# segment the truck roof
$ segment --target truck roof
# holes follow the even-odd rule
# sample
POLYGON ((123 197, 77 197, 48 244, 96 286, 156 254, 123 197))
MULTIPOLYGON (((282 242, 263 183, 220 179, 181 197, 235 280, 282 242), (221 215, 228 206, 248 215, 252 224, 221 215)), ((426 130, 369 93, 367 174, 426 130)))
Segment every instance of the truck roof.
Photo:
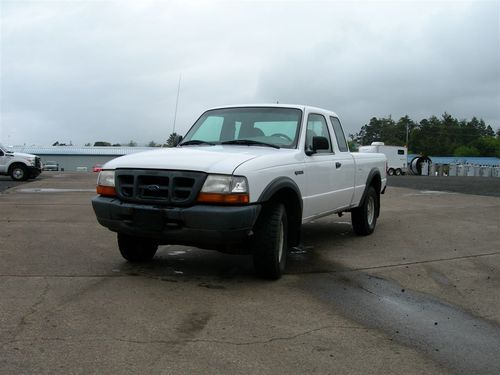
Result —
POLYGON ((255 104, 245 104, 231 105, 219 106, 208 109, 208 110, 212 110, 228 108, 234 108, 257 107, 281 108, 289 108, 298 109, 304 111, 308 110, 313 112, 317 111, 318 112, 328 113, 338 118, 338 115, 333 111, 317 107, 307 105, 289 104, 264 103, 257 103, 255 104))

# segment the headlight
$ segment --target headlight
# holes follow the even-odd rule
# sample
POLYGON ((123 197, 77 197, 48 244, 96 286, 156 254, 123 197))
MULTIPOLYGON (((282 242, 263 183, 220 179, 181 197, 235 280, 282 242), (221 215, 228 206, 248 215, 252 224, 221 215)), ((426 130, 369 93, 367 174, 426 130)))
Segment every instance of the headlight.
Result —
POLYGON ((31 165, 35 165, 35 162, 36 158, 34 157, 28 157, 27 159, 31 165))
POLYGON ((204 184, 198 197, 198 202, 211 203, 218 203, 241 204, 249 202, 248 185, 247 179, 241 176, 219 175, 208 175, 208 176, 204 184))
POLYGON ((115 171, 107 170, 105 171, 101 171, 98 176, 97 183, 97 193, 104 196, 108 196, 112 197, 116 196, 115 183, 115 171))

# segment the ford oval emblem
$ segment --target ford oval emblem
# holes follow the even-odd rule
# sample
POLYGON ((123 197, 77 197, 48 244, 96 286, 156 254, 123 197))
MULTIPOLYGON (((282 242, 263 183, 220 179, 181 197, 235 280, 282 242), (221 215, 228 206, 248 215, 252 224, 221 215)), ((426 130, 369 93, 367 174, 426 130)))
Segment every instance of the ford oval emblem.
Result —
POLYGON ((146 190, 153 192, 154 192, 160 191, 160 186, 158 185, 148 185, 147 187, 146 185, 146 190))

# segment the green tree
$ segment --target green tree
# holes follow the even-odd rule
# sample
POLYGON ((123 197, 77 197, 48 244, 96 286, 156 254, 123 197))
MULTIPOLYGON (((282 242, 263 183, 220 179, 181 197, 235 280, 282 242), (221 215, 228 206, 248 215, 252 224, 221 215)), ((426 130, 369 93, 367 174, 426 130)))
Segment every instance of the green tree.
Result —
POLYGON ((111 143, 103 141, 98 141, 94 143, 94 147, 95 147, 102 146, 100 147, 107 146, 111 146, 111 143))
POLYGON ((471 145, 480 151, 480 156, 491 156, 500 157, 500 138, 490 137, 491 136, 487 136, 479 138, 471 145))
POLYGON ((132 140, 126 145, 129 147, 137 147, 137 142, 136 142, 132 140))
POLYGON ((498 150, 496 140, 500 140, 500 130, 495 134, 491 126, 486 124, 482 119, 475 117, 469 120, 459 120, 446 112, 440 117, 432 116, 422 120, 418 123, 414 122, 408 115, 401 117, 396 123, 391 117, 385 118, 371 118, 368 124, 363 125, 359 133, 353 135, 352 140, 362 145, 368 145, 375 141, 381 141, 388 145, 406 145, 406 131, 409 131, 408 144, 409 152, 426 155, 439 156, 453 155, 457 152, 461 153, 468 152, 474 153, 466 156, 498 156, 498 150))
POLYGON ((148 144, 148 147, 155 147, 159 146, 153 141, 150 141, 148 144))
POLYGON ((171 133, 166 142, 166 147, 174 147, 175 142, 178 135, 176 132, 172 132, 174 133, 171 133))
POLYGON ((476 148, 472 146, 468 146, 462 145, 455 149, 453 155, 457 157, 474 156, 480 156, 480 151, 476 148))

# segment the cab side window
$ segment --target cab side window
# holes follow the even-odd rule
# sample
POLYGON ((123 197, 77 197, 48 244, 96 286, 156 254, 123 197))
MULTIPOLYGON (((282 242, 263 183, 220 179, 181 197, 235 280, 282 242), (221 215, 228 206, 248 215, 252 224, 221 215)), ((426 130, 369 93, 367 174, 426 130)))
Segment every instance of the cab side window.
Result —
POLYGON ((314 136, 319 136, 324 137, 328 140, 329 148, 324 150, 318 150, 317 153, 332 153, 331 139, 330 136, 326 120, 323 115, 315 114, 310 114, 308 118, 307 126, 306 131, 306 145, 305 143, 306 150, 312 150, 312 140, 314 136))
POLYGON ((338 118, 334 117, 330 117, 331 122, 334 130, 337 141, 338 146, 340 151, 343 152, 347 152, 349 151, 348 147, 342 127, 338 118))

